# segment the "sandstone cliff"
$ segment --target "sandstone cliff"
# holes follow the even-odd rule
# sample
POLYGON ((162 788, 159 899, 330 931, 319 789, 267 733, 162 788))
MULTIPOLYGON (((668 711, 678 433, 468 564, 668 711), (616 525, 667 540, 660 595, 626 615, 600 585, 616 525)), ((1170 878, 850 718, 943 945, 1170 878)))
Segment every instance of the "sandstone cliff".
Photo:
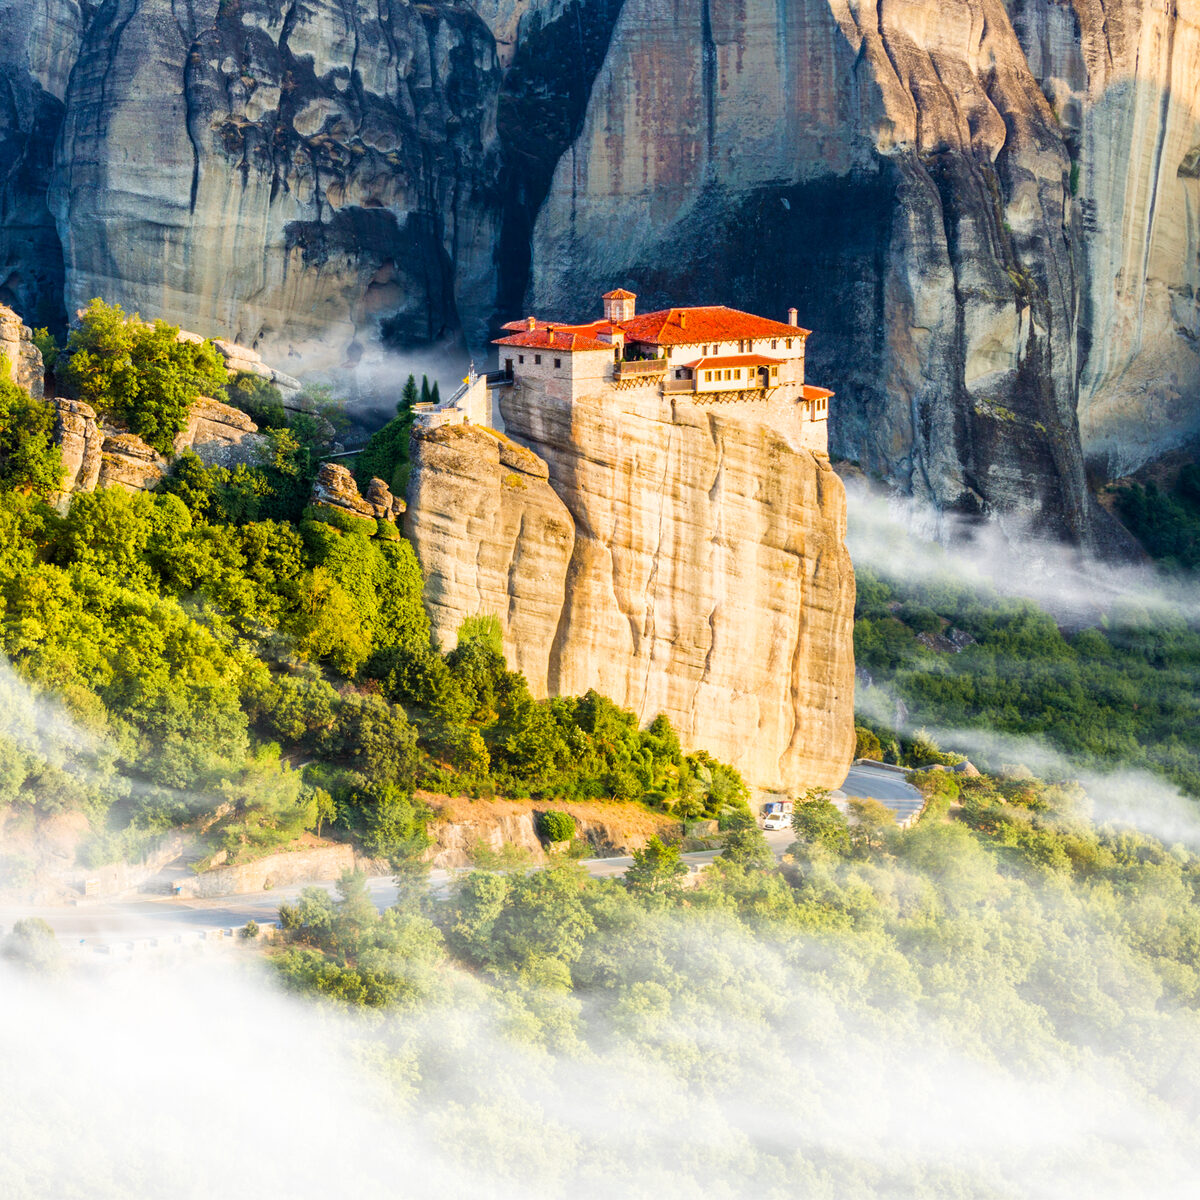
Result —
POLYGON ((425 574, 425 602, 435 636, 446 649, 452 648, 463 617, 491 613, 501 620, 507 659, 528 679, 532 692, 541 698, 550 691, 550 658, 565 599, 566 578, 576 534, 571 514, 547 481, 547 465, 534 454, 489 430, 462 424, 413 434, 406 529, 425 574))
POLYGON ((436 631, 448 642, 464 616, 491 612, 502 618, 507 653, 540 693, 579 694, 593 687, 648 722, 661 712, 669 716, 687 749, 702 748, 736 765, 755 786, 788 789, 841 783, 853 752, 853 575, 845 545, 845 493, 827 458, 797 447, 749 413, 727 415, 662 399, 645 388, 566 403, 526 383, 500 402, 508 434, 530 449, 515 457, 494 434, 468 426, 448 427, 415 438, 407 526, 426 577, 426 600, 436 631))
POLYGON ((273 362, 330 366, 366 364, 384 347, 459 338, 479 353, 488 323, 533 308, 566 319, 593 311, 598 292, 625 283, 648 304, 726 302, 776 315, 794 302, 814 332, 811 369, 837 388, 832 450, 939 505, 1089 541, 1102 523, 1087 492, 1083 463, 1118 474, 1200 432, 1198 283, 1200 8, 1195 0, 955 0, 948 4, 674 0, 477 0, 473 6, 393 0, 114 0, 110 3, 0 0, 0 65, 10 102, 0 108, 0 300, 59 319, 96 294, 267 350, 273 362))

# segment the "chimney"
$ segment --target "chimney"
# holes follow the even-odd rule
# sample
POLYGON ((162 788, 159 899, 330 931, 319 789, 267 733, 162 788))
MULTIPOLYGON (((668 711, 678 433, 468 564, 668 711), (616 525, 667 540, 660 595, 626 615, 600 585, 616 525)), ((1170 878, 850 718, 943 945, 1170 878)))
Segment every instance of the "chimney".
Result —
POLYGON ((792 326, 798 326, 798 310, 794 307, 789 307, 787 315, 787 323, 792 326))
POLYGON ((532 331, 536 330, 536 318, 531 315, 526 320, 526 324, 527 330, 532 331))
POLYGON ((686 312, 681 312, 679 315, 679 325, 682 330, 686 327, 686 319, 687 315, 686 312))
POLYGON ((553 327, 548 327, 547 331, 548 335, 548 339, 551 344, 555 343, 554 342, 555 336, 555 331, 553 327))

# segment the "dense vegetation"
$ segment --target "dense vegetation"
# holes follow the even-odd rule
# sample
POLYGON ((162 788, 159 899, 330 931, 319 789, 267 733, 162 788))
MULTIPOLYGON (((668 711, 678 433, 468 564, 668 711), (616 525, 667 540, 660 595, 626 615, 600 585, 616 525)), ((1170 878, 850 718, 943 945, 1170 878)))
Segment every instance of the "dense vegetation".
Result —
MULTIPOLYGON (((701 1097, 716 1101, 709 1154, 671 1156, 672 1180, 728 1178, 728 1195, 1023 1195, 1014 1121, 1026 1103, 1044 1114, 1051 1080, 1112 1101, 1119 1114, 1148 1106, 1160 1131, 1187 1140, 1194 1089, 1179 1076, 1179 1063, 1200 1045, 1200 859, 1141 835, 1093 826, 1078 787, 931 773, 920 778, 932 801, 918 825, 902 833, 885 817, 854 825, 818 795, 798 807, 792 855, 776 865, 752 827, 689 889, 671 847, 649 847, 625 881, 596 881, 565 860, 540 871, 468 872, 440 899, 415 890, 380 915, 355 876, 344 878, 340 900, 315 888, 281 911, 286 940, 271 959, 285 987, 339 1006, 382 1009, 386 1023, 363 1026, 364 1057, 379 1067, 416 1115, 449 1103, 456 1114, 454 1148, 472 1145, 471 1161, 490 1176, 524 1181, 543 1168, 516 1154, 490 1103, 505 1071, 531 1071, 540 1084, 517 1109, 534 1127, 568 1125, 548 1194, 564 1194, 602 1164, 604 1141, 551 1081, 579 1070, 633 1072, 626 1104, 645 1089, 692 1114, 701 1097), (793 1110, 804 1115, 792 1139, 777 1134, 793 1110), (1008 1098, 1002 1118, 985 1099, 995 1089, 1008 1098), (879 1154, 880 1144, 925 1151, 879 1154), (965 1155, 957 1135, 972 1129, 965 1155)), ((1138 1135, 1110 1157, 1103 1143, 1056 1130, 1040 1142, 1064 1182, 1137 1178, 1138 1135)))
MULTIPOLYGON (((1191 794, 1200 797, 1200 741, 1195 734, 1198 710, 1194 686, 1200 666, 1200 632, 1182 616, 1162 612, 1114 611, 1101 625, 1071 631, 1059 627, 1054 618, 1030 601, 1010 598, 946 575, 905 582, 859 566, 855 632, 856 664, 903 702, 912 727, 968 729, 1044 738, 1081 765, 1101 768, 1122 765, 1142 766, 1168 777, 1191 794)), ((890 714, 873 713, 859 718, 889 741, 890 714)))
POLYGON ((1167 571, 1194 572, 1200 565, 1200 466, 1193 464, 1183 468, 1172 488, 1166 492, 1152 482, 1145 485, 1135 483, 1117 491, 1117 508, 1122 520, 1151 556, 1167 571))
MULTIPOLYGON (((399 861, 425 848, 426 807, 415 793, 421 788, 522 797, 638 799, 683 817, 716 816, 744 808, 745 790, 735 771, 700 754, 685 755, 665 718, 640 731, 633 716, 596 694, 536 703, 523 677, 507 668, 495 618, 467 622, 454 648, 432 645, 415 554, 393 525, 306 503, 330 430, 320 416, 265 423, 268 452, 257 465, 212 466, 185 452, 153 495, 111 489, 74 497, 64 514, 45 503, 58 462, 49 440, 48 409, 16 389, 0 392, 7 414, 0 425, 0 647, 20 678, 8 682, 18 708, 57 706, 75 729, 59 762, 10 729, 0 739, 0 805, 31 820, 60 810, 83 810, 96 832, 83 851, 91 863, 127 855, 165 829, 188 823, 229 860, 252 855, 313 829, 353 838, 371 854, 399 861)), ((162 382, 176 367, 194 381, 211 365, 194 343, 177 341, 172 327, 123 321, 118 311, 94 304, 58 360, 61 374, 100 408, 149 429, 149 411, 164 438, 188 388, 162 382)), ((241 378, 224 394, 263 413, 276 402, 270 391, 241 378)))

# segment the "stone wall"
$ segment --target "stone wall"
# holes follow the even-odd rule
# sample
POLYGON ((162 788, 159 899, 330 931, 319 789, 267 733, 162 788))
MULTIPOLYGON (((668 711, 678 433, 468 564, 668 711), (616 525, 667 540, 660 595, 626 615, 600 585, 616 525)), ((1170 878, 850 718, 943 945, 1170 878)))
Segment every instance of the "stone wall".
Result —
POLYGON ((333 845, 270 855, 254 862, 236 866, 216 868, 180 882, 177 894, 185 897, 208 898, 244 893, 324 880, 335 880, 346 870, 352 870, 355 865, 354 851, 350 845, 333 845))

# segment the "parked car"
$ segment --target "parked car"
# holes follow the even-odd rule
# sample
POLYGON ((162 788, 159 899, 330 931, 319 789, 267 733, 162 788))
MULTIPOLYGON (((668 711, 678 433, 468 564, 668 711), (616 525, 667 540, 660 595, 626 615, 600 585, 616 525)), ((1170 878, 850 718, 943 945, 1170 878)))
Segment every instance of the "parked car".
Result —
POLYGON ((786 829, 790 826, 790 817, 786 814, 782 812, 775 812, 773 813, 768 813, 764 819, 763 826, 764 830, 771 831, 786 829))

